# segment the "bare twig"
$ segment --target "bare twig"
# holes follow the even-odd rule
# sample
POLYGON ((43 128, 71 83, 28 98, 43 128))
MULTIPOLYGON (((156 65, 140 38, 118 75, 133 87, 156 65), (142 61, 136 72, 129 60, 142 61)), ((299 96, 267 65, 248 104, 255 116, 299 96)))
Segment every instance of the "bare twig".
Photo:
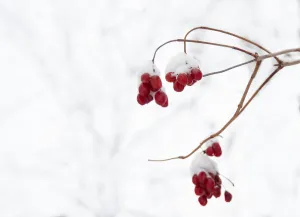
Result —
POLYGON ((255 76, 257 73, 261 64, 261 61, 258 61, 256 64, 255 68, 248 83, 241 99, 239 103, 239 105, 235 113, 234 114, 221 129, 208 137, 201 142, 200 143, 193 151, 188 154, 189 155, 175 157, 161 160, 153 160, 149 159, 149 161, 166 161, 176 159, 183 159, 187 158, 197 151, 198 150, 199 150, 204 143, 214 138, 219 135, 236 119, 239 116, 240 108, 241 110, 240 105, 242 105, 244 101, 252 82, 255 77, 255 76))
MULTIPOLYGON (((184 38, 186 41, 187 36, 193 31, 198 29, 202 29, 207 30, 219 32, 224 34, 232 36, 238 38, 251 44, 256 46, 257 47, 270 54, 271 54, 271 52, 265 48, 260 45, 256 43, 251 40, 247 39, 246 38, 230 32, 218 29, 207 27, 202 26, 200 27, 196 27, 187 32, 184 38)), ((274 56, 279 65, 282 62, 278 57, 274 56)), ((186 54, 186 43, 184 43, 184 51, 186 54)))
POLYGON ((250 78, 250 80, 249 80, 245 90, 240 101, 238 105, 238 107, 236 111, 234 116, 238 115, 238 114, 242 107, 245 99, 247 95, 251 85, 258 71, 261 64, 261 61, 257 61, 256 64, 255 68, 250 78))
POLYGON ((257 58, 257 60, 263 60, 269 58, 274 57, 274 58, 280 55, 281 55, 293 52, 300 52, 300 48, 295 48, 293 49, 288 49, 273 53, 268 54, 266 55, 262 55, 257 58))
POLYGON ((224 47, 235 49, 245 53, 256 58, 246 62, 233 66, 223 70, 206 74, 203 77, 209 76, 222 73, 241 66, 254 62, 256 62, 256 65, 244 91, 237 108, 234 114, 225 124, 222 128, 208 137, 201 141, 199 145, 195 148, 188 154, 183 156, 174 157, 166 159, 158 160, 148 160, 151 161, 167 161, 175 159, 185 159, 189 157, 194 153, 201 148, 203 144, 221 134, 232 122, 238 118, 267 83, 282 69, 287 66, 291 66, 293 65, 300 64, 300 60, 291 61, 287 62, 280 60, 277 56, 293 52, 300 52, 300 48, 289 49, 280 51, 275 53, 271 53, 270 51, 263 47, 250 40, 232 33, 221 30, 211 28, 207 27, 196 27, 191 30, 185 35, 184 39, 178 39, 167 42, 157 48, 154 55, 153 60, 154 62, 155 55, 158 49, 168 43, 176 41, 184 42, 184 50, 186 53, 186 42, 198 43, 207 44, 224 47), (260 56, 256 53, 254 54, 250 52, 243 49, 228 45, 221 44, 194 40, 186 40, 187 34, 197 29, 205 29, 219 32, 236 37, 240 39, 248 42, 254 45, 268 53, 267 55, 262 55, 260 56), (248 100, 244 105, 244 103, 250 88, 263 60, 269 59, 267 58, 274 58, 278 64, 276 64, 277 68, 270 74, 256 90, 248 100))
POLYGON ((159 49, 166 45, 170 43, 177 42, 181 42, 198 43, 203 44, 216 46, 228 48, 232 49, 237 50, 253 57, 256 57, 255 54, 241 48, 229 45, 217 43, 208 42, 204 41, 194 40, 176 39, 174 39, 169 41, 168 41, 160 45, 155 51, 153 56, 152 61, 154 63, 156 55, 159 49))
POLYGON ((227 71, 231 70, 235 68, 237 68, 241 66, 249 64, 256 61, 256 59, 252 59, 252 60, 238 64, 231 67, 227 68, 223 70, 212 72, 208 73, 203 75, 203 77, 207 77, 213 75, 220 74, 227 71))

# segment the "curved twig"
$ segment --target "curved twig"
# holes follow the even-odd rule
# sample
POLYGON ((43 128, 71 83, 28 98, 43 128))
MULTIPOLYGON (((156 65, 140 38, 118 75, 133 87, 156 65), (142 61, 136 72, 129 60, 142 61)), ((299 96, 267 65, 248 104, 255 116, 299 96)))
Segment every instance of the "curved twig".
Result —
MULTIPOLYGON (((201 148, 203 144, 219 135, 221 133, 237 118, 239 117, 242 112, 246 109, 251 102, 257 95, 266 84, 284 67, 280 66, 275 69, 265 80, 257 89, 249 99, 246 103, 239 111, 239 112, 234 114, 230 119, 220 130, 213 134, 208 137, 202 141, 201 141, 199 145, 188 154, 184 156, 181 156, 175 157, 159 160, 153 160, 149 159, 148 161, 156 161, 160 162, 163 161, 167 161, 177 159, 185 159, 189 157, 194 153, 201 148)), ((253 74, 257 73, 257 71, 260 65, 256 65, 256 67, 253 73, 253 74)))
MULTIPOLYGON (((270 54, 271 54, 271 52, 262 46, 250 40, 236 34, 226 31, 218 29, 208 27, 200 26, 201 27, 196 27, 192 29, 187 32, 184 38, 186 41, 187 36, 193 31, 198 29, 202 29, 207 30, 219 32, 225 34, 238 38, 251 44, 256 46, 257 47, 270 54)), ((274 56, 279 65, 282 62, 278 57, 274 56)), ((184 43, 184 51, 186 54, 186 43, 184 43)))
POLYGON ((255 54, 251 52, 238 47, 233 46, 224 44, 208 42, 206 41, 192 40, 178 39, 174 39, 169 41, 168 41, 160 45, 155 51, 153 56, 152 61, 154 63, 156 55, 159 49, 166 45, 170 43, 177 42, 182 42, 197 43, 210 45, 222 47, 228 48, 232 49, 237 50, 253 57, 257 57, 256 56, 255 54))

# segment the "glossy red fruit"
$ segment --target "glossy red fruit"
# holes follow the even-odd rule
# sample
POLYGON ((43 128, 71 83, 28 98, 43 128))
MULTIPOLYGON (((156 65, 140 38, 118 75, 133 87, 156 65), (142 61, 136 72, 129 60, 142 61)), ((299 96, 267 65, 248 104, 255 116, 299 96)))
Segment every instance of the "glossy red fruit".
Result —
POLYGON ((216 186, 213 192, 213 196, 216 198, 220 197, 221 195, 221 188, 218 186, 216 186))
POLYGON ((142 83, 149 83, 150 81, 150 74, 149 73, 145 73, 141 75, 141 79, 142 83))
POLYGON ((192 86, 195 82, 194 83, 193 77, 191 73, 188 73, 187 76, 187 84, 188 86, 192 86))
POLYGON ((145 105, 147 102, 147 97, 144 96, 140 94, 138 94, 137 97, 137 102, 141 105, 145 105))
POLYGON ((195 186, 195 187, 194 191, 196 195, 200 196, 204 194, 205 193, 204 189, 199 186, 195 186))
POLYGON ((209 192, 212 192, 214 189, 215 185, 215 181, 211 178, 207 178, 206 182, 205 183, 206 190, 209 192))
POLYGON ((177 82, 184 86, 186 86, 188 82, 188 78, 186 74, 187 73, 180 73, 177 77, 177 82))
POLYGON ((148 96, 150 93, 150 85, 145 83, 141 83, 139 87, 139 94, 143 95, 144 96, 148 96))
POLYGON ((168 105, 168 97, 163 105, 160 106, 164 107, 167 107, 168 105))
POLYGON ((147 103, 149 103, 153 100, 153 96, 152 95, 148 95, 147 98, 147 103))
POLYGON ((159 92, 156 92, 154 97, 157 104, 162 106, 163 105, 166 103, 167 99, 167 95, 162 91, 157 91, 159 92))
POLYGON ((181 84, 177 81, 176 80, 173 84, 173 89, 177 92, 182 92, 183 91, 185 86, 181 84))
POLYGON ((204 184, 206 182, 207 176, 205 172, 203 171, 201 171, 198 175, 198 179, 200 184, 204 184))
POLYGON ((226 202, 230 202, 232 199, 232 194, 227 191, 225 191, 224 196, 226 202))
POLYGON ((222 154, 222 150, 220 144, 217 142, 216 142, 212 144, 212 149, 213 147, 214 154, 216 157, 220 157, 222 154))
POLYGON ((195 173, 192 178, 192 181, 194 185, 198 185, 198 181, 199 183, 198 178, 198 177, 195 173))
POLYGON ((166 79, 166 81, 171 82, 175 82, 176 81, 176 77, 174 73, 175 72, 168 72, 165 77, 166 79))
POLYGON ((191 70, 191 74, 192 74, 194 80, 198 81, 202 79, 202 72, 197 68, 195 68, 191 70))
POLYGON ((198 202, 203 206, 205 206, 207 203, 207 198, 204 194, 202 197, 201 195, 198 199, 198 202))
POLYGON ((217 175, 215 177, 215 181, 216 185, 220 185, 219 186, 223 183, 222 182, 221 178, 217 175))
POLYGON ((213 173, 209 172, 209 176, 213 179, 215 179, 215 175, 213 173))
POLYGON ((214 151, 212 147, 211 146, 207 148, 205 152, 208 156, 213 156, 214 155, 214 151))
POLYGON ((162 82, 159 76, 155 75, 153 76, 151 76, 150 81, 151 87, 152 85, 153 90, 159 90, 162 86, 162 82))
POLYGON ((212 198, 213 194, 212 192, 206 192, 206 196, 208 200, 209 199, 212 198))

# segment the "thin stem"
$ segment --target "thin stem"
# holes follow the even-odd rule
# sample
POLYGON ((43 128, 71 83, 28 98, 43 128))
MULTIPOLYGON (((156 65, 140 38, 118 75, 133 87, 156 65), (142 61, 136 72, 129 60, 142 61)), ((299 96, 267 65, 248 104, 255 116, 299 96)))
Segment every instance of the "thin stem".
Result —
POLYGON ((240 110, 239 115, 244 111, 251 102, 257 95, 266 84, 283 68, 283 66, 280 66, 276 68, 265 80, 257 89, 245 104, 244 107, 240 110))
POLYGON ((292 49, 288 49, 273 53, 268 54, 266 55, 262 55, 257 58, 257 60, 262 60, 272 57, 276 58, 275 57, 277 56, 293 52, 300 52, 300 48, 296 48, 292 49))
POLYGON ((220 175, 224 178, 229 182, 231 183, 233 187, 235 186, 233 182, 228 178, 227 177, 220 173, 217 173, 220 175))
POLYGON ((210 45, 222 47, 228 48, 232 49, 237 50, 253 57, 256 57, 255 54, 248 51, 240 48, 238 47, 233 46, 224 44, 216 43, 209 42, 196 40, 190 40, 178 39, 174 39, 169 41, 168 41, 160 45, 155 51, 153 56, 152 61, 154 63, 156 55, 159 49, 168 44, 174 42, 182 42, 197 43, 210 45))
MULTIPOLYGON (((148 160, 151 161, 167 161, 177 159, 185 159, 187 158, 197 151, 204 143, 220 134, 223 131, 237 118, 240 116, 240 115, 247 107, 251 102, 257 95, 261 90, 272 78, 275 74, 280 71, 283 67, 282 66, 277 68, 266 78, 266 79, 253 94, 246 103, 243 108, 241 108, 239 112, 234 115, 219 131, 213 134, 205 139, 191 152, 188 155, 175 157, 161 160, 148 160)), ((258 67, 259 69, 259 66, 258 67)))
MULTIPOLYGON (((185 41, 187 41, 186 39, 189 34, 193 31, 198 29, 202 29, 207 30, 219 32, 225 34, 230 35, 234 37, 238 38, 251 44, 256 46, 257 47, 270 54, 271 54, 271 52, 265 48, 258 44, 250 40, 236 34, 226 31, 218 29, 207 27, 202 26, 200 27, 196 27, 190 30, 186 33, 185 38, 184 36, 185 41)), ((282 62, 278 57, 274 56, 279 65, 282 62)), ((184 41, 184 51, 186 54, 186 44, 184 41)))
POLYGON ((209 73, 203 75, 203 77, 207 77, 213 75, 220 74, 227 71, 231 70, 235 68, 237 68, 241 66, 249 64, 256 61, 256 59, 252 59, 252 60, 238 64, 231 67, 227 68, 223 70, 218 71, 209 73))
POLYGON ((238 115, 238 114, 242 107, 249 90, 252 83, 257 74, 258 71, 261 64, 261 61, 257 61, 259 62, 256 62, 256 65, 254 70, 249 80, 242 97, 239 104, 238 103, 238 107, 234 116, 238 115))
POLYGON ((283 66, 290 66, 298 64, 300 64, 300 60, 296 60, 296 61, 287 62, 283 62, 282 65, 283 66))
POLYGON ((256 65, 250 78, 243 94, 243 96, 242 96, 237 109, 234 114, 219 131, 216 132, 205 139, 194 149, 188 154, 184 156, 180 156, 166 159, 160 160, 148 160, 151 161, 166 161, 176 159, 185 159, 189 157, 202 147, 203 144, 219 135, 236 119, 239 115, 241 110, 241 106, 242 106, 249 89, 252 83, 252 82, 256 75, 260 67, 261 63, 261 61, 257 61, 259 62, 256 62, 256 65))

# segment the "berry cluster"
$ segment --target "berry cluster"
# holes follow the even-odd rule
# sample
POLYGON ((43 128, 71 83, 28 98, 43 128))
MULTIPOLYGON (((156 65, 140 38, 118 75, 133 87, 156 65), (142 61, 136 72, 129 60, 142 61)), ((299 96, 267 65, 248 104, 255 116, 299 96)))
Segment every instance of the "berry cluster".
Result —
POLYGON ((199 68, 199 64, 197 60, 191 56, 188 55, 184 53, 179 53, 179 54, 173 57, 168 64, 166 68, 166 73, 165 77, 167 81, 173 83, 173 89, 177 92, 182 92, 186 86, 191 86, 202 79, 202 73, 199 68))
MULTIPOLYGON (((198 197, 198 201, 203 207, 208 203, 208 199, 211 199, 213 196, 218 199, 221 195, 222 185, 222 180, 219 175, 220 175, 217 168, 217 163, 211 159, 211 155, 212 156, 220 157, 222 154, 222 150, 219 142, 215 140, 216 141, 210 141, 208 146, 206 150, 196 156, 195 157, 191 167, 192 171, 192 181, 195 186, 194 192, 198 197)), ((230 202, 232 199, 232 194, 225 190, 224 194, 224 198, 226 202, 230 202)))
MULTIPOLYGON (((191 86, 202 79, 202 73, 199 68, 199 64, 197 60, 193 57, 185 53, 180 53, 171 59, 166 68, 166 73, 165 77, 167 82, 173 82, 173 89, 177 92, 182 92, 186 86, 191 86)), ((137 101, 140 105, 144 105, 150 103, 154 99, 157 104, 163 107, 168 107, 168 98, 164 90, 160 76, 160 73, 157 67, 151 61, 146 64, 139 70, 138 75, 138 90, 137 101)))
MULTIPOLYGON (((192 178, 192 181, 195 186, 194 191, 197 196, 199 196, 198 199, 199 203, 203 206, 207 205, 208 199, 212 198, 213 195, 215 198, 219 198, 221 195, 221 188, 222 180, 219 175, 218 173, 214 174, 210 172, 208 173, 204 171, 201 171, 198 175, 194 174, 192 178)), ((227 191, 225 191, 224 196, 226 202, 230 202, 232 198, 232 194, 227 191)))
POLYGON ((163 107, 167 107, 168 105, 168 98, 162 86, 162 82, 159 75, 160 74, 158 69, 156 68, 154 64, 152 64, 149 68, 149 63, 146 68, 145 72, 140 73, 138 83, 139 85, 138 90, 137 101, 140 105, 144 105, 150 103, 153 99, 154 98, 156 103, 161 106, 163 107))
POLYGON ((209 156, 213 156, 220 157, 222 154, 222 150, 220 144, 217 142, 213 142, 212 145, 208 146, 204 152, 209 156))

